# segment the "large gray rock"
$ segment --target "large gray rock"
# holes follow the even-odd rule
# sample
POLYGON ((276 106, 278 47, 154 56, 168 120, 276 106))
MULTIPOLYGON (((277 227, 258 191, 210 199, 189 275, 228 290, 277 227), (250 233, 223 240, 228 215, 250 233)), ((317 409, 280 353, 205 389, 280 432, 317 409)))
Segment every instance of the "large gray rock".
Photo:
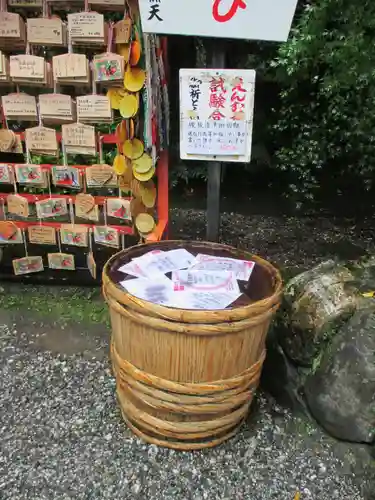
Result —
POLYGON ((312 414, 321 425, 335 437, 349 441, 368 443, 374 442, 375 438, 375 305, 365 309, 358 310, 343 328, 339 331, 322 357, 316 371, 307 378, 304 389, 308 405, 312 414))
POLYGON ((317 356, 327 343, 331 341, 337 330, 353 313, 356 309, 359 295, 357 289, 354 285, 355 281, 355 276, 349 268, 330 259, 318 266, 295 277, 287 284, 284 295, 283 315, 282 322, 284 327, 280 332, 279 341, 288 357, 298 365, 312 366, 317 356))

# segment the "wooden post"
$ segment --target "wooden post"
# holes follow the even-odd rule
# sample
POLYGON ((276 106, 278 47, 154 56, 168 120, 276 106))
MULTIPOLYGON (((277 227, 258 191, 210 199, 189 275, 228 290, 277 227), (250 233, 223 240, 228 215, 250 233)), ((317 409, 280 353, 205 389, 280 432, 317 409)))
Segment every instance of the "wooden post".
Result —
MULTIPOLYGON (((220 194, 221 188, 222 166, 221 162, 213 162, 209 161, 207 165, 208 172, 207 179, 207 218, 206 237, 207 241, 217 242, 219 238, 220 222, 220 194)), ((217 39, 213 47, 211 62, 210 66, 214 69, 223 69, 225 66, 225 51, 222 44, 217 39)))

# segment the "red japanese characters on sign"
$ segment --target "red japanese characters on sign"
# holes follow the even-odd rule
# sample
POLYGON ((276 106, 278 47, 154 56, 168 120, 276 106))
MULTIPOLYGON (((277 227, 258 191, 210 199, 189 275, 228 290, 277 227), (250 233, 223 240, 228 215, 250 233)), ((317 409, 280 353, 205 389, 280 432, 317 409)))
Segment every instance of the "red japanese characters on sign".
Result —
POLYGON ((180 69, 180 154, 182 159, 191 160, 205 160, 216 161, 244 162, 249 161, 251 156, 251 139, 253 116, 255 81, 255 70, 197 69, 180 69))
POLYGON ((245 0, 233 0, 232 5, 228 11, 224 14, 219 12, 222 0, 214 0, 212 11, 213 19, 218 22, 223 23, 230 21, 236 14, 239 9, 246 9, 247 7, 245 0))
POLYGON ((226 117, 220 110, 225 109, 226 97, 227 90, 225 89, 223 77, 212 77, 209 88, 209 107, 215 109, 210 116, 211 119, 216 120, 220 120, 226 117))
POLYGON ((234 114, 231 118, 236 120, 241 119, 244 113, 247 90, 243 87, 243 78, 237 77, 232 88, 231 99, 231 109, 234 114))

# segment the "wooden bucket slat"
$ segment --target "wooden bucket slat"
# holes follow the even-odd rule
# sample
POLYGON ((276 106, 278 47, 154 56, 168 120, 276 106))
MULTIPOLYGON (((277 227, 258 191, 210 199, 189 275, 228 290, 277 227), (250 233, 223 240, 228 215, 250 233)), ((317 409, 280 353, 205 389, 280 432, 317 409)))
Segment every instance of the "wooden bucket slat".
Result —
POLYGON ((257 363, 248 369, 247 371, 232 379, 222 380, 209 384, 197 384, 179 383, 161 378, 148 373, 143 372, 119 356, 116 350, 114 343, 112 343, 112 356, 116 364, 121 370, 137 380, 152 387, 159 388, 176 393, 189 394, 193 395, 221 393, 224 391, 240 387, 244 385, 249 386, 254 382, 259 380, 261 367, 265 358, 265 350, 257 363))

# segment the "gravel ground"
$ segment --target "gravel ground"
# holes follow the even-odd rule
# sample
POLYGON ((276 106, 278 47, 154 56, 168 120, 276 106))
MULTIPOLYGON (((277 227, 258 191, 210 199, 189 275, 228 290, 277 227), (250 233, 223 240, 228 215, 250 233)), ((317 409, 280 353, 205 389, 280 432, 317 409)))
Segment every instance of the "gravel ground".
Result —
MULTIPOLYGON (((286 215, 262 214, 255 213, 251 215, 227 212, 222 214, 220 238, 221 242, 252 251, 274 262, 284 270, 293 273, 313 266, 325 259, 336 257, 344 259, 355 259, 368 252, 374 251, 375 217, 364 217, 359 220, 353 218, 333 217, 318 213, 310 216, 291 217, 286 215)), ((171 237, 178 239, 205 239, 206 211, 189 208, 173 208, 171 212, 171 237)))
POLYGON ((115 386, 105 359, 86 358, 76 354, 68 356, 37 349, 30 334, 18 332, 14 326, 0 326, 0 386, 2 396, 0 400, 0 499, 5 500, 125 499, 176 500, 246 500, 293 500, 297 490, 301 490, 301 499, 330 500, 334 499, 367 500, 354 484, 355 479, 348 460, 339 460, 335 454, 333 441, 302 419, 293 417, 261 395, 251 417, 237 437, 216 449, 204 452, 180 453, 146 445, 131 435, 121 420, 114 396, 115 386))

